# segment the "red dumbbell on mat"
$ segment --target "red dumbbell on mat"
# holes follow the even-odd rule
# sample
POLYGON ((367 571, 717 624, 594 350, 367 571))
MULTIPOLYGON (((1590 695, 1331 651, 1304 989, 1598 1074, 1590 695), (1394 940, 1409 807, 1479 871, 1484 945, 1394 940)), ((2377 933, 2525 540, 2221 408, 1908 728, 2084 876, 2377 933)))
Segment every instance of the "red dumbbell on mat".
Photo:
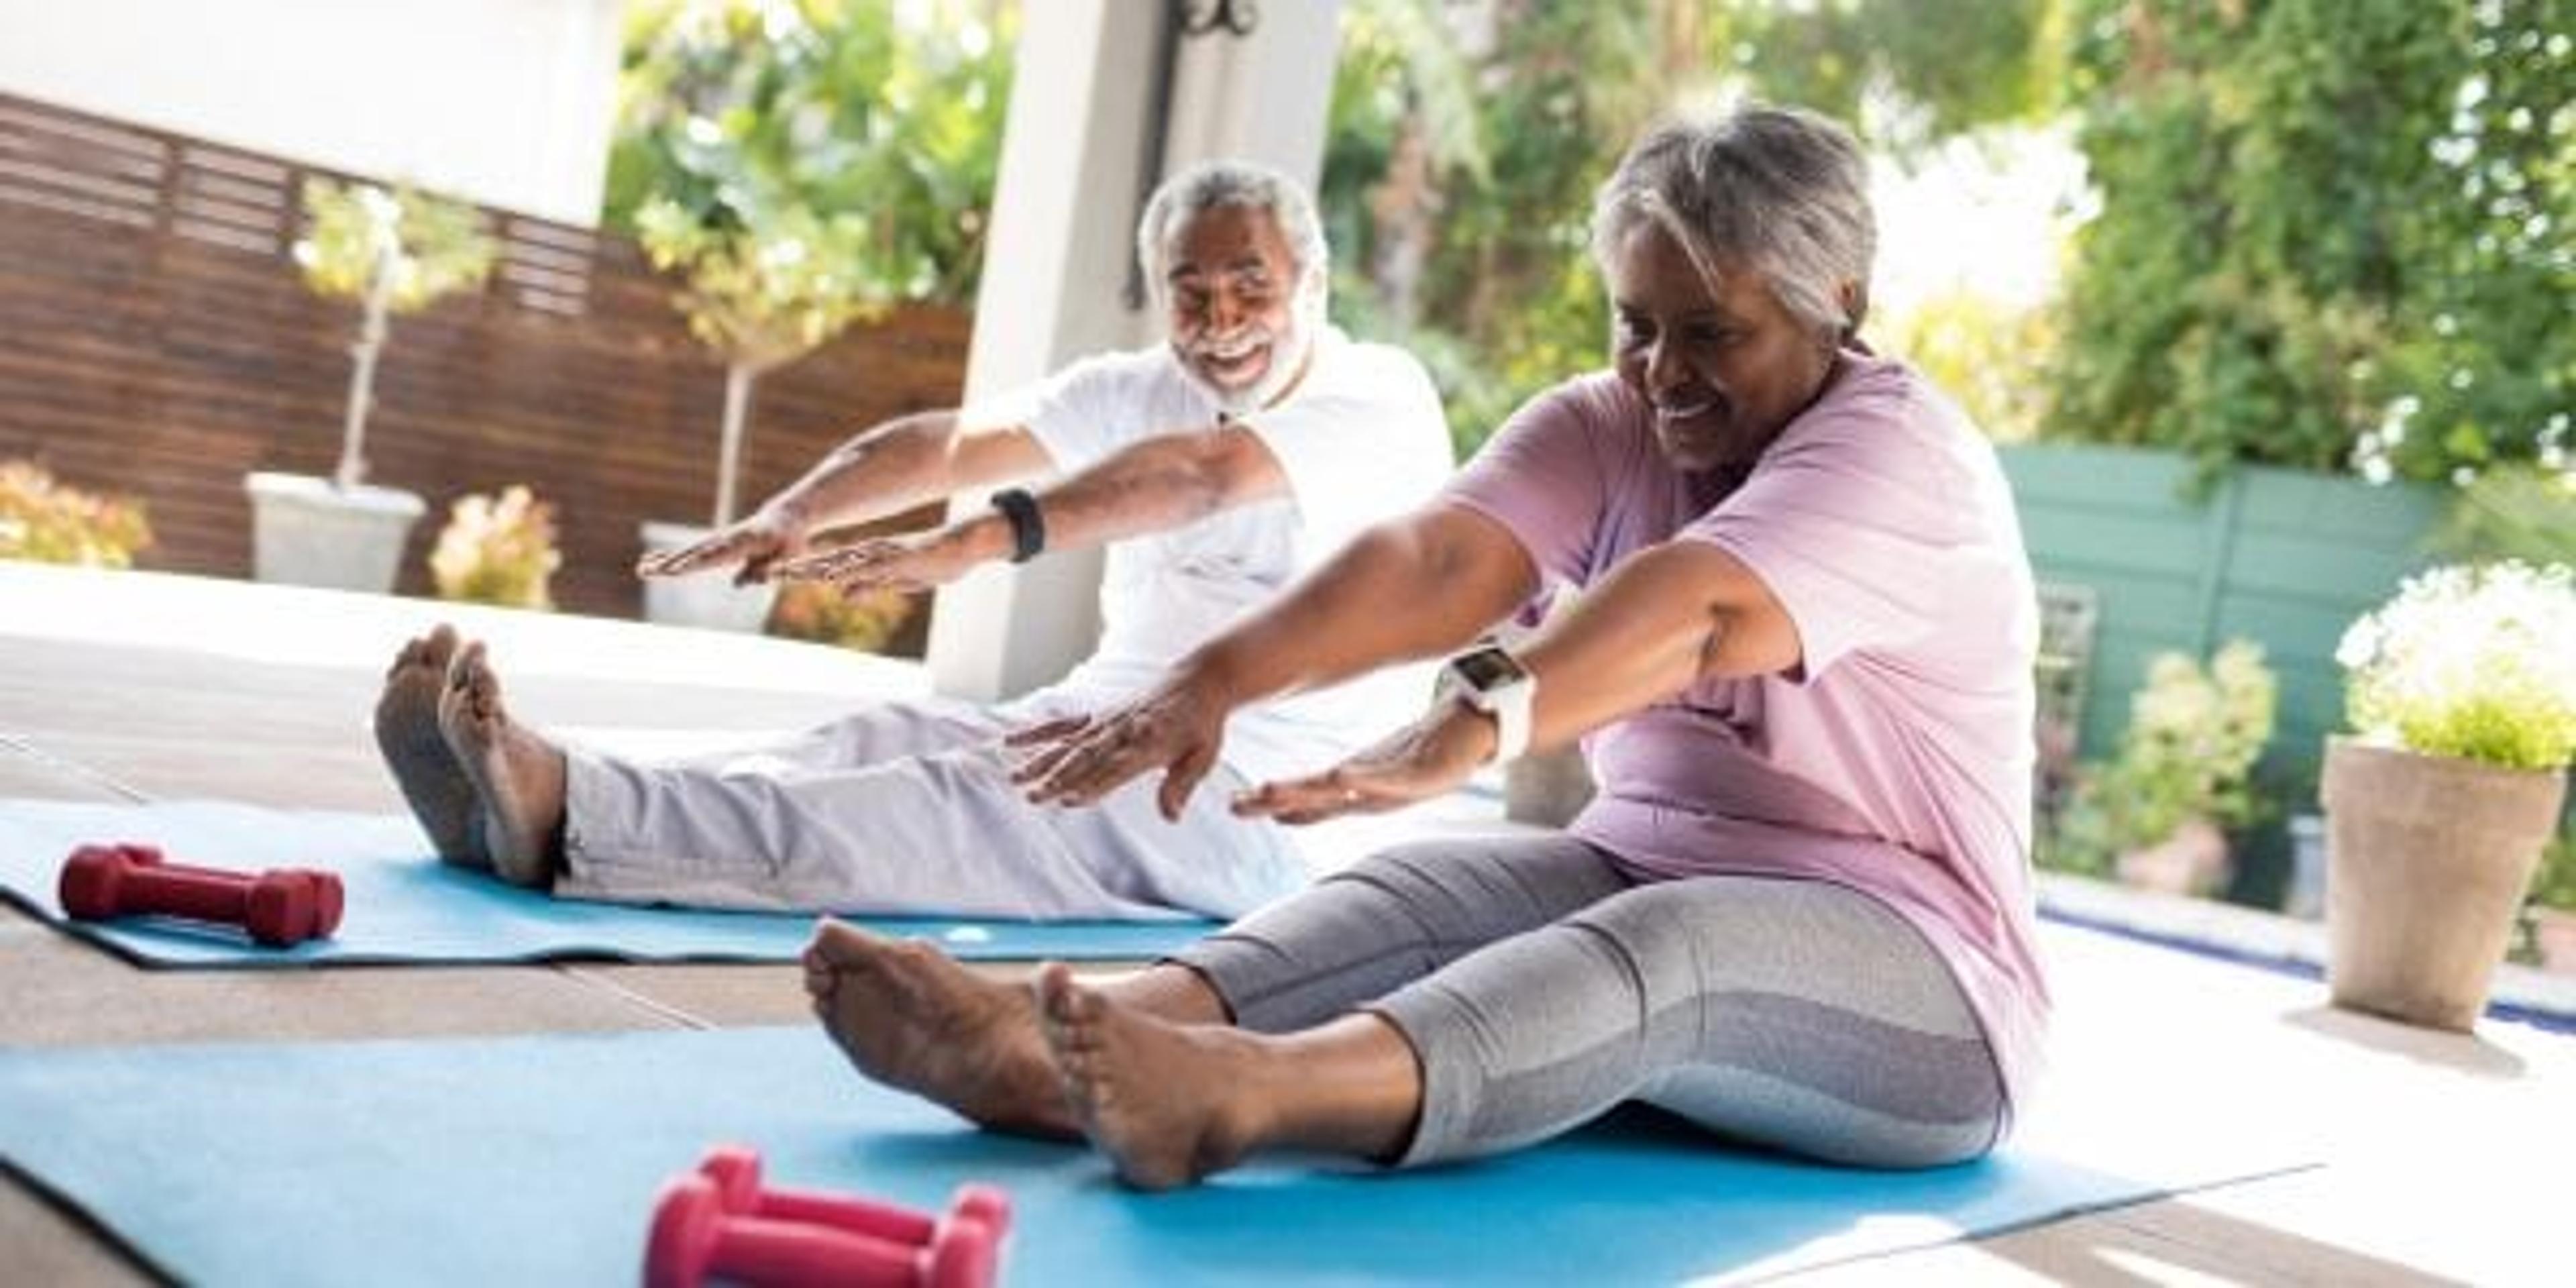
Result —
POLYGON ((344 892, 336 873, 302 869, 276 869, 254 874, 166 863, 158 848, 141 844, 84 845, 75 849, 61 871, 57 895, 66 915, 84 921, 138 914, 152 914, 240 926, 259 944, 282 947, 333 934, 340 921, 344 892))
POLYGON ((759 1155, 737 1146, 714 1149, 697 1171, 682 1174, 664 1186, 648 1239, 644 1279, 649 1288, 695 1288, 710 1277, 767 1288, 818 1288, 823 1284, 861 1288, 987 1288, 994 1280, 1009 1221, 1009 1199, 995 1187, 960 1186, 945 1214, 939 1216, 846 1195, 761 1188, 759 1155))

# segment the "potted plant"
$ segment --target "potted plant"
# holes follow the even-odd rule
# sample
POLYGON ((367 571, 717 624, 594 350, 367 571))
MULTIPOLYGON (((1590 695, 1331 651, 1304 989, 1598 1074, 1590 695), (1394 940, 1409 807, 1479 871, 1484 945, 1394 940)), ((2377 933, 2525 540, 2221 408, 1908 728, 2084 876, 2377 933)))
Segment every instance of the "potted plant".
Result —
POLYGON ((2568 566, 2507 563, 2440 567, 2407 580, 2392 601, 2352 624, 2336 652, 2347 673, 2347 714, 2355 734, 2330 738, 2321 788, 2329 829, 2329 985, 2335 1004, 2432 1027, 2467 1030, 2483 1009, 2494 967, 2505 953, 2526 888, 2561 815, 2567 766, 2576 750, 2576 598, 2568 566))
POLYGON ((254 568, 260 580, 383 592, 392 589, 409 529, 426 508, 417 494, 365 484, 364 438, 377 363, 388 336, 391 316, 421 309, 443 296, 481 284, 498 253, 474 207, 405 190, 309 179, 301 196, 311 229, 292 249, 308 286, 322 296, 359 300, 361 314, 338 462, 330 478, 257 471, 244 478, 254 511, 254 568))
MULTIPOLYGON (((973 298, 1010 77, 1014 25, 1009 6, 981 17, 942 6, 779 5, 747 0, 711 0, 653 11, 629 26, 617 131, 609 160, 606 223, 633 232, 654 263, 684 277, 680 301, 695 333, 726 360, 725 397, 713 516, 719 525, 734 519, 750 408, 757 378, 902 300, 966 302, 973 298)), ((711 575, 646 582, 647 616, 668 621, 692 598, 731 599, 727 577, 711 575)), ((756 627, 770 596, 758 587, 729 613, 735 625, 756 627)), ((687 529, 646 524, 648 549, 672 545, 687 529)))
POLYGON ((869 653, 883 652, 912 617, 919 598, 913 594, 882 588, 869 589, 847 594, 827 583, 795 582, 781 586, 768 626, 769 633, 783 638, 809 641, 869 653))
POLYGON ((2219 648, 2205 668, 2181 652, 2159 653, 2149 664, 2146 682, 2132 697, 2130 720, 2115 758, 2083 775, 2052 844, 2052 864, 2094 874, 2112 873, 2130 885, 2172 894, 2209 895, 2224 889, 2233 873, 2227 835, 2256 821, 2262 804, 2252 785, 2252 772, 2274 730, 2278 685, 2259 644, 2232 639, 2219 648))
POLYGON ((537 610, 551 610, 549 580, 562 561, 556 545, 552 506, 540 501, 525 485, 511 485, 497 497, 469 493, 452 503, 450 522, 441 530, 428 561, 438 598, 537 610))
MULTIPOLYGON (((746 215, 730 206, 717 206, 700 216, 667 199, 655 199, 637 215, 641 243, 655 268, 680 274, 685 285, 674 301, 688 318, 692 332, 725 358, 726 374, 712 525, 722 529, 738 516, 740 466, 754 385, 763 374, 807 354, 859 319, 881 315, 891 304, 890 292, 854 267, 864 259, 869 226, 864 220, 823 218, 799 206, 746 215)), ((775 588, 765 584, 738 585, 718 576, 649 579, 646 584, 646 616, 653 621, 747 631, 760 629, 769 612, 775 588)), ((647 520, 639 533, 647 552, 692 544, 709 529, 647 520)))

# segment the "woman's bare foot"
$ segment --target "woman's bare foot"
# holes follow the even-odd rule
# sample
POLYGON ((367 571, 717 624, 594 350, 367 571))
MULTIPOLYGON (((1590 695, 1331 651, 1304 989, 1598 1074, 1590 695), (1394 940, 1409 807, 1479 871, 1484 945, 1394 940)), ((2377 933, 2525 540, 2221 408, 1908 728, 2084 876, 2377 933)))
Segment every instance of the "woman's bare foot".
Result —
POLYGON ((373 730, 381 754, 409 806, 444 861, 485 870, 492 866, 483 844, 476 790, 447 744, 439 724, 440 701, 458 638, 452 627, 442 623, 427 635, 410 640, 398 653, 387 675, 373 718, 373 730))
POLYGON ((558 840, 565 811, 565 763, 562 753, 535 733, 510 720, 502 704, 499 682, 479 641, 466 644, 451 660, 438 712, 438 724, 446 744, 474 788, 480 808, 483 840, 495 874, 516 884, 542 888, 550 884, 558 866, 558 840))
POLYGON ((1026 987, 980 976, 925 943, 879 937, 839 921, 824 921, 804 953, 806 983, 817 1017, 854 1066, 866 1077, 926 1097, 989 1129, 1059 1139, 1080 1138, 1038 1029, 1032 997, 1026 987))
POLYGON ((1265 1131, 1262 1037, 1222 1026, 1174 1026, 1080 983, 1062 963, 1047 963, 1035 982, 1044 1035, 1067 1098, 1090 1140, 1113 1159, 1120 1179, 1141 1189, 1160 1190, 1188 1184, 1237 1164, 1265 1131))

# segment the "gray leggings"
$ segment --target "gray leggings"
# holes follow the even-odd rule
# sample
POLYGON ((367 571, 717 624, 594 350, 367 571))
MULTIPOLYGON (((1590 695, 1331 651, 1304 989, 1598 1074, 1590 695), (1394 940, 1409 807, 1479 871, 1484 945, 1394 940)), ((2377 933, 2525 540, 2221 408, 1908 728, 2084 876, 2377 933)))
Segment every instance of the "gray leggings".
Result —
POLYGON ((1655 1104, 1716 1133, 1832 1162, 1883 1168, 1926 1167, 1977 1157, 1999 1138, 2006 1112, 1995 1062, 1955 980, 1918 933, 1873 899, 1828 882, 1737 875, 1638 883, 1583 841, 1559 836, 1424 842, 1386 851, 1211 937, 1175 958, 1207 977, 1244 1028, 1288 1032, 1361 1008, 1392 1022, 1417 1051, 1425 1081, 1419 1125, 1399 1163, 1412 1165, 1508 1150, 1562 1133, 1632 1099, 1655 1104))

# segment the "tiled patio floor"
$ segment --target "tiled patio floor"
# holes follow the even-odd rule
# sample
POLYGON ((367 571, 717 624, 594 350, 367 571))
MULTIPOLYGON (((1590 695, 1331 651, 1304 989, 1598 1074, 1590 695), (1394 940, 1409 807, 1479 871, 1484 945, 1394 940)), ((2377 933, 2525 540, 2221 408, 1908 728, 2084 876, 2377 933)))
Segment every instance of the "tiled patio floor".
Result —
MULTIPOLYGON (((2576 1039, 2516 1023, 2488 1023, 2475 1036, 2429 1033, 2328 1009, 2314 982, 2055 923, 2044 934, 2061 1004, 2053 1081, 2071 1092, 2106 1084, 2159 1088, 2135 1105, 2143 1129, 2275 1131, 2310 1144, 2314 1167, 1800 1277, 1829 1283, 2574 1283, 2576 1274, 2568 1160, 2576 1158, 2576 1039)), ((404 636, 443 616, 489 638, 523 716, 635 742, 653 731, 782 728, 809 722, 859 700, 925 689, 917 669, 798 646, 643 627, 143 575, 84 574, 0 562, 0 795, 99 800, 216 796, 276 806, 395 810, 400 803, 374 761, 364 722, 384 662, 404 636)), ((805 1016, 791 967, 575 966, 199 973, 139 971, 13 912, 0 912, 0 1045, 536 1032, 798 1022, 805 1016)), ((107 1244, 9 1179, 0 1179, 0 1284, 127 1283, 144 1278, 107 1244)), ((2546 1001, 2558 982, 2522 980, 2546 1001)))

